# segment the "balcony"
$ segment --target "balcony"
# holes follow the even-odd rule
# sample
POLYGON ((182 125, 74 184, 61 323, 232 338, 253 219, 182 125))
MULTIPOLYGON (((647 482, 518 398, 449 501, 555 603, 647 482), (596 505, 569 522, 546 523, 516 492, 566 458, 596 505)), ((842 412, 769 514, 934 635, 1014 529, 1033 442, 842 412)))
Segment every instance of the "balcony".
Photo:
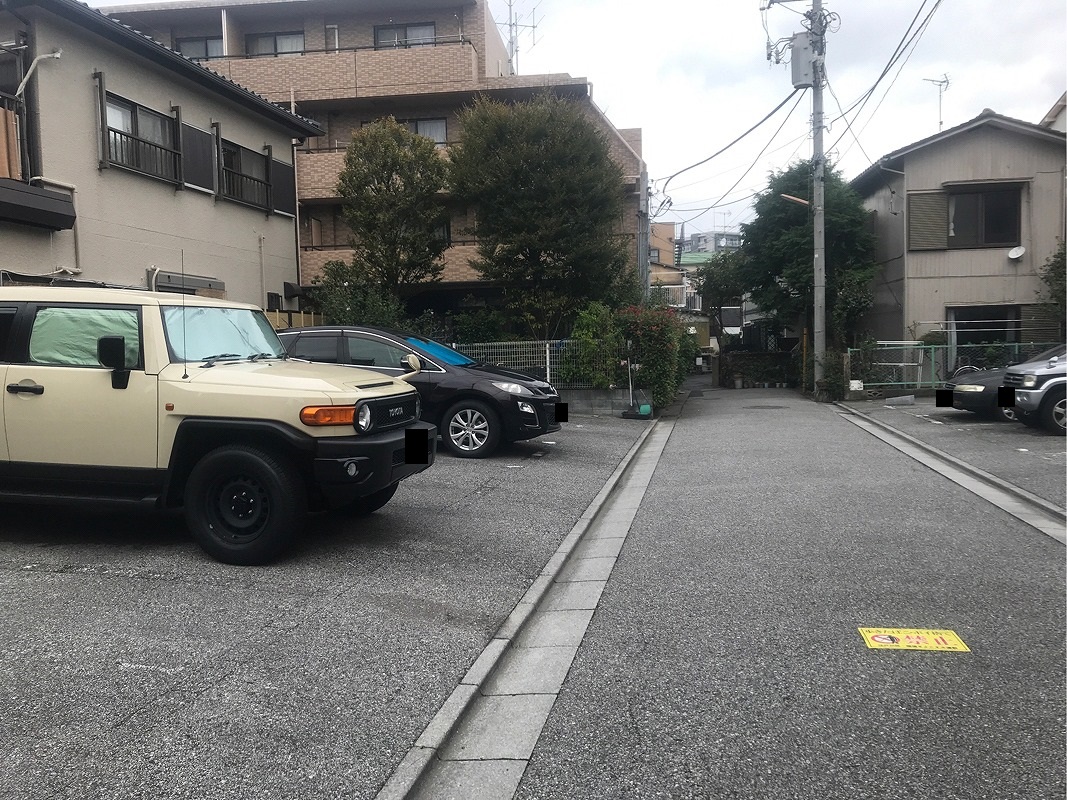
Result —
POLYGON ((311 51, 273 56, 234 57, 204 61, 203 65, 274 102, 352 99, 474 90, 479 87, 476 50, 466 37, 439 37, 434 46, 388 49, 359 48, 330 51, 311 51))
POLYGON ((320 151, 297 151, 296 156, 297 182, 297 192, 301 202, 338 199, 337 187, 338 177, 344 166, 345 150, 332 149, 320 151))

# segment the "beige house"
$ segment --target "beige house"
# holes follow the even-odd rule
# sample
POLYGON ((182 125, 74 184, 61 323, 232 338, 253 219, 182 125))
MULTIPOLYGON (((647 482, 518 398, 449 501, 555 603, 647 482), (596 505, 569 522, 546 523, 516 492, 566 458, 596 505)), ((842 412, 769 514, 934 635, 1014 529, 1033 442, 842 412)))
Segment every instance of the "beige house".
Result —
MULTIPOLYGON (((617 231, 631 240, 634 266, 647 282, 648 246, 647 173, 641 154, 641 131, 616 129, 593 102, 589 81, 564 74, 521 76, 511 74, 506 47, 491 16, 487 0, 412 0, 341 4, 328 0, 184 0, 104 8, 118 20, 145 32, 223 76, 315 120, 325 132, 298 149, 296 163, 299 216, 301 284, 309 285, 327 260, 351 258, 350 233, 343 220, 336 184, 350 138, 361 126, 389 115, 435 141, 443 152, 461 137, 457 114, 480 94, 504 102, 522 101, 545 91, 580 102, 595 125, 603 132, 624 175, 625 210, 617 231)), ((483 293, 489 287, 469 265, 477 244, 465 233, 476 211, 451 204, 443 283, 428 286, 422 301, 432 306, 455 306, 465 295, 483 293)))
POLYGON ((285 306, 285 285, 298 282, 292 139, 322 134, 321 129, 75 0, 4 0, 0 16, 0 282, 39 282, 59 279, 209 293, 262 305, 285 306))
POLYGON ((1065 142, 1062 99, 1040 125, 1001 116, 988 109, 969 121, 886 155, 851 182, 869 208, 878 238, 878 261, 885 266, 876 280, 876 300, 865 324, 878 340, 914 340, 934 330, 946 330, 951 345, 986 341, 1043 342, 1057 337, 1058 320, 1049 320, 1037 304, 1042 286, 1038 273, 1065 234, 1065 142))

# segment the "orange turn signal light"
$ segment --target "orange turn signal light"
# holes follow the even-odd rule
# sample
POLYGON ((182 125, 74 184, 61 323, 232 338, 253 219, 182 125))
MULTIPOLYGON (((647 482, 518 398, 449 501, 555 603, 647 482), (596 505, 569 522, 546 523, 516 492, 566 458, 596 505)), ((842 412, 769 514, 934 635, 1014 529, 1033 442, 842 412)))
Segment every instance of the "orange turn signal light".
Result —
POLYGON ((356 410, 354 406, 310 406, 302 409, 300 413, 300 419, 307 426, 354 425, 356 410))

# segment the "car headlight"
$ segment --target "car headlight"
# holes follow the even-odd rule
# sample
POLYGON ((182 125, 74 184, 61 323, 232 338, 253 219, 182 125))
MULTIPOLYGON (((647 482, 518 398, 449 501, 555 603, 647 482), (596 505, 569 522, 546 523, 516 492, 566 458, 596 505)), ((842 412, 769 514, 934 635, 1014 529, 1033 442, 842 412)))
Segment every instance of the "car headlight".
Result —
POLYGON ((984 391, 986 387, 981 385, 961 384, 955 386, 955 391, 966 392, 980 392, 984 391))
POLYGON ((512 382, 503 382, 491 381, 492 385, 501 390, 510 394, 532 396, 533 392, 526 387, 512 382))
POLYGON ((1034 387, 1037 381, 1037 376, 1028 374, 1023 377, 1022 385, 1025 387, 1034 387))
POLYGON ((364 404, 359 407, 357 414, 356 427, 362 432, 366 432, 371 426, 372 417, 371 406, 364 404))

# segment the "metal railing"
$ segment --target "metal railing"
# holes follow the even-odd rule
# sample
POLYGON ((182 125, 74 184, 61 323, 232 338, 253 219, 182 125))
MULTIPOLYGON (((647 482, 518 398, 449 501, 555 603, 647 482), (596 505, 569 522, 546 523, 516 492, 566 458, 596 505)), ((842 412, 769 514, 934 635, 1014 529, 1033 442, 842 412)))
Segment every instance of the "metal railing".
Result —
POLYGON ((546 380, 558 389, 605 389, 627 385, 625 344, 585 340, 541 340, 533 341, 453 344, 454 349, 472 358, 528 374, 546 380))
POLYGON ((120 130, 108 128, 108 161, 113 164, 125 167, 172 182, 178 182, 180 153, 175 149, 153 142, 139 138, 120 130))
POLYGON ((984 370, 1000 368, 1025 361, 1042 352, 1055 346, 1057 342, 1032 342, 1022 343, 1000 342, 973 344, 925 344, 921 342, 879 342, 875 348, 849 348, 847 356, 846 380, 863 382, 864 387, 939 388, 962 367, 971 366, 984 370))
POLYGON ((267 181, 249 176, 226 167, 222 169, 223 181, 222 193, 226 197, 263 208, 269 208, 269 185, 267 181))

